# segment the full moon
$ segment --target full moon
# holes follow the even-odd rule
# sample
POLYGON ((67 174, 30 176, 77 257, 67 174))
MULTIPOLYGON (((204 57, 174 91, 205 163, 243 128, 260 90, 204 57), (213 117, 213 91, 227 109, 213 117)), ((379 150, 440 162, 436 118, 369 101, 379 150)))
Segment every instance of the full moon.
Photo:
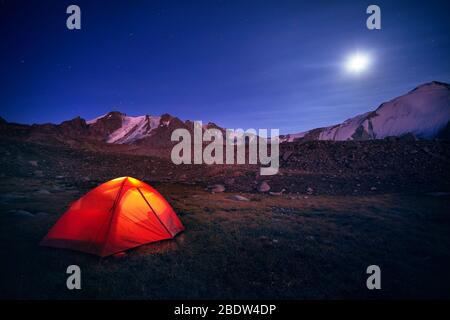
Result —
POLYGON ((345 65, 347 71, 351 73, 358 74, 363 72, 368 69, 371 63, 371 61, 370 57, 366 54, 361 53, 357 53, 348 57, 348 58, 345 65))

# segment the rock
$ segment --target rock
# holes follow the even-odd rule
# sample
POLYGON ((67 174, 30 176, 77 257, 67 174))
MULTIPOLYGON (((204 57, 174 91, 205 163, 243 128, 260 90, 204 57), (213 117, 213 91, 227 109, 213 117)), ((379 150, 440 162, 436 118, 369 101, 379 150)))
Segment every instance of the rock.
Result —
POLYGON ((279 192, 269 192, 270 195, 275 196, 281 196, 286 190, 287 189, 283 189, 279 192))
POLYGON ((51 214, 44 212, 39 212, 34 215, 36 217, 43 218, 48 216, 51 214))
POLYGON ((314 193, 314 189, 310 187, 308 187, 306 191, 306 192, 308 195, 312 195, 314 193))
POLYGON ((35 192, 37 194, 44 195, 51 194, 48 190, 44 189, 41 189, 35 192))
POLYGON ((33 217, 35 216, 31 213, 25 210, 12 210, 9 212, 18 217, 33 217))
POLYGON ((397 137, 393 136, 389 136, 384 139, 392 143, 397 141, 397 137))
POLYGON ((220 184, 215 184, 217 185, 214 185, 210 187, 210 191, 214 193, 220 193, 225 191, 225 187, 224 186, 220 184))
POLYGON ((43 171, 39 170, 37 170, 33 172, 34 175, 38 177, 42 177, 44 176, 43 171))
POLYGON ((38 161, 34 160, 29 160, 31 161, 28 161, 30 165, 34 166, 35 167, 39 166, 38 165, 38 161))
POLYGON ((225 185, 230 186, 235 184, 235 180, 234 178, 230 178, 225 180, 225 185))
POLYGON ((120 252, 115 254, 114 253, 113 258, 117 259, 121 259, 126 257, 127 255, 127 253, 125 252, 120 252))
POLYGON ((58 192, 64 190, 62 186, 56 185, 54 186, 53 186, 51 190, 54 191, 58 192))
POLYGON ((286 161, 290 158, 293 153, 292 151, 287 151, 283 153, 282 159, 285 161, 286 161))
POLYGON ((259 183, 257 190, 260 192, 268 192, 270 189, 270 185, 265 181, 263 181, 260 185, 259 183))
POLYGON ((408 133, 406 134, 405 134, 399 137, 399 140, 402 141, 416 141, 418 140, 416 136, 412 133, 408 133))
POLYGON ((229 197, 229 199, 237 201, 245 201, 247 202, 251 200, 243 196, 239 195, 233 195, 229 197))

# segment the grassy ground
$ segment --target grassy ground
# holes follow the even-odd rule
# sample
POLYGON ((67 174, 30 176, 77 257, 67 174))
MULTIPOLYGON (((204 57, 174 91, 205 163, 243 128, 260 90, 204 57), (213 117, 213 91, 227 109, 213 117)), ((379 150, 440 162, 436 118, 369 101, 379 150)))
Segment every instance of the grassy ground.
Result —
POLYGON ((176 239, 143 246, 127 252, 126 256, 119 258, 111 257, 103 259, 81 253, 58 249, 39 247, 38 243, 70 203, 92 187, 88 182, 84 188, 72 188, 55 180, 25 178, 3 178, 0 187, 0 266, 0 297, 5 298, 56 298, 137 299, 256 298, 293 299, 376 298, 450 298, 450 221, 448 196, 437 197, 423 194, 393 194, 358 196, 311 196, 307 197, 273 196, 258 194, 241 194, 252 201, 242 202, 230 199, 231 193, 211 194, 196 186, 160 183, 154 186, 167 198, 179 215, 186 228, 176 239), (382 290, 374 292, 366 289, 366 267, 373 264, 380 265, 382 272, 382 290), (66 290, 66 267, 72 264, 80 265, 82 272, 82 290, 66 290), (14 211, 20 209, 34 213, 33 217, 24 216, 14 211))

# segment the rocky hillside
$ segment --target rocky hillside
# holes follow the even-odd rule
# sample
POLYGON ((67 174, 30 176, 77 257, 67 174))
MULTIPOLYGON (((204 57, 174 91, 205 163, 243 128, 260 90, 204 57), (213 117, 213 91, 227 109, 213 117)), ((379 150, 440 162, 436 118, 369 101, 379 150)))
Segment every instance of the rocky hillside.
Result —
MULTIPOLYGON (((159 145, 163 145, 170 141, 171 133, 177 129, 182 129, 193 130, 193 121, 183 121, 166 113, 160 116, 152 116, 148 115, 138 116, 127 116, 126 114, 118 112, 111 112, 105 115, 86 122, 89 131, 97 133, 103 142, 115 144, 122 144, 159 145)), ((208 123, 202 128, 215 128, 224 130, 213 123, 208 123)))
POLYGON ((78 149, 32 142, 19 142, 3 137, 0 141, 0 178, 11 178, 22 179, 31 178, 48 180, 50 184, 54 181, 69 181, 78 185, 92 184, 92 187, 105 181, 122 176, 131 176, 153 183, 177 183, 200 186, 214 192, 254 192, 288 196, 331 195, 355 195, 400 192, 450 192, 450 144, 446 141, 409 141, 395 138, 371 141, 348 141, 344 142, 318 141, 295 142, 281 145, 280 173, 273 176, 260 176, 260 165, 174 165, 171 161, 157 157, 119 152, 109 152, 78 149))
MULTIPOLYGON (((192 133, 194 126, 194 121, 183 121, 166 113, 160 116, 152 116, 148 115, 132 117, 120 112, 112 111, 107 114, 88 121, 79 117, 57 124, 41 124, 27 125, 10 123, 0 118, 0 136, 23 141, 37 142, 44 144, 67 146, 80 149, 87 149, 95 151, 100 151, 130 152, 138 154, 157 155, 165 157, 169 155, 171 148, 176 142, 171 142, 171 133, 177 129, 186 129, 192 133)), ((213 128, 225 131, 212 122, 203 125, 203 130, 213 128)))

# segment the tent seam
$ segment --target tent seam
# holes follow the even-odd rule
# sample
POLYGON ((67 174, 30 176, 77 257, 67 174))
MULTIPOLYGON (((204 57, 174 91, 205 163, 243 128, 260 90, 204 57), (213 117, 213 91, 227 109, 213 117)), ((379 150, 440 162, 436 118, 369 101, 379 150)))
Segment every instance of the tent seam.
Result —
POLYGON ((111 230, 111 226, 115 215, 116 209, 116 207, 120 199, 121 195, 124 185, 128 178, 126 176, 125 178, 121 185, 113 205, 110 211, 112 211, 110 219, 108 225, 108 229, 106 234, 104 243, 101 250, 100 251, 100 255, 103 256, 103 253, 107 243, 110 236, 111 230))
POLYGON ((144 195, 141 191, 139 187, 136 187, 136 188, 139 192, 143 198, 144 200, 147 204, 157 219, 168 233, 171 237, 172 238, 175 236, 169 230, 166 226, 158 216, 153 208, 148 201, 144 195))

